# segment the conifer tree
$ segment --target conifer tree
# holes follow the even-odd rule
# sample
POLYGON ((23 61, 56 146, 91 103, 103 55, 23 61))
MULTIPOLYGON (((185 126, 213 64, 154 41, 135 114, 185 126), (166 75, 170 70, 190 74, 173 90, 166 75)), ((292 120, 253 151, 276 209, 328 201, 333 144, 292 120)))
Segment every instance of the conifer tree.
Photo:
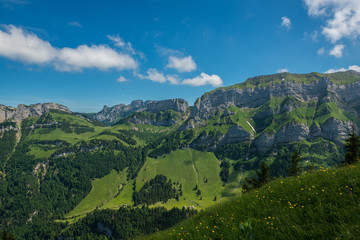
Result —
POLYGON ((299 162, 301 161, 301 157, 297 149, 296 149, 291 158, 290 167, 288 169, 289 176, 297 176, 300 172, 299 162))
POLYGON ((355 133, 355 129, 353 124, 352 128, 352 132, 349 134, 349 138, 347 139, 346 140, 345 146, 346 150, 345 159, 344 163, 347 164, 353 164, 359 160, 360 154, 360 137, 355 133))
POLYGON ((251 184, 249 185, 253 188, 258 188, 267 183, 270 182, 270 178, 269 167, 263 162, 261 166, 261 170, 256 170, 257 178, 251 179, 246 178, 246 181, 247 183, 243 185, 243 189, 250 189, 250 187, 246 184, 251 184))

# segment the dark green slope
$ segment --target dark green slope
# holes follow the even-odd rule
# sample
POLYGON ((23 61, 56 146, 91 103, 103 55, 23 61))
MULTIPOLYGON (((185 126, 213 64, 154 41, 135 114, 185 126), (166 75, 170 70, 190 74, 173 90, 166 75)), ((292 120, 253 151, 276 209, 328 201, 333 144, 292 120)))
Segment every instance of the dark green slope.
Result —
POLYGON ((62 226, 54 221, 73 209, 91 190, 91 179, 100 178, 110 173, 113 169, 120 171, 127 168, 128 179, 136 176, 146 157, 143 149, 137 146, 137 141, 125 132, 101 126, 91 120, 82 118, 75 115, 59 111, 52 111, 37 118, 29 118, 22 122, 20 131, 13 130, 5 131, 0 138, 1 144, 1 181, 0 228, 7 228, 21 239, 46 239, 54 237, 59 233, 62 226), (16 140, 16 134, 21 137, 16 140))

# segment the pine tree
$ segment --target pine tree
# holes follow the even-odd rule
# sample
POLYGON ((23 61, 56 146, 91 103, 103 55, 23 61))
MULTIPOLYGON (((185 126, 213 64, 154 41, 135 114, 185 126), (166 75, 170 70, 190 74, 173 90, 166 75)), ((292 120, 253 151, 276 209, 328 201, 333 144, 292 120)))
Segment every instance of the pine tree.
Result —
POLYGON ((360 137, 355 133, 355 129, 353 124, 352 128, 352 132, 349 134, 349 138, 347 139, 346 140, 345 146, 346 150, 345 159, 344 163, 347 164, 353 164, 359 160, 360 154, 360 137))
POLYGON ((300 172, 300 167, 298 166, 300 161, 301 161, 301 157, 297 149, 296 149, 291 158, 290 167, 288 169, 289 176, 297 176, 300 172))
POLYGON ((257 170, 256 169, 257 178, 251 179, 246 178, 246 182, 248 183, 243 185, 243 190, 245 186, 246 189, 250 189, 250 187, 246 184, 248 184, 253 188, 258 188, 267 183, 271 181, 270 180, 269 167, 263 162, 261 166, 261 171, 257 170))

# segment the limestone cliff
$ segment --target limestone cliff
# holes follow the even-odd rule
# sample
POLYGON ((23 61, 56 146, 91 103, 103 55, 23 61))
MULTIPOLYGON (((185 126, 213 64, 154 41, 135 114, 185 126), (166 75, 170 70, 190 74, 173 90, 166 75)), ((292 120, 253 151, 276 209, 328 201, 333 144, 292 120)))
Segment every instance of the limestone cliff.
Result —
POLYGON ((13 119, 18 121, 22 121, 24 119, 28 117, 38 117, 47 112, 54 109, 55 110, 59 110, 71 113, 71 111, 66 107, 62 105, 55 103, 44 103, 42 104, 38 103, 40 104, 35 104, 27 106, 22 104, 18 104, 17 108, 9 107, 2 105, 0 105, 0 123, 5 121, 9 119, 13 119))
MULTIPOLYGON (((161 111, 173 110, 173 111, 181 113, 185 113, 189 107, 188 103, 182 99, 169 99, 167 100, 156 101, 150 100, 146 101, 138 100, 133 101, 128 105, 122 104, 116 105, 110 108, 111 107, 104 106, 103 110, 98 113, 94 116, 95 119, 106 124, 112 124, 133 114, 139 112, 146 111, 152 113, 157 113, 161 111)), ((159 125, 168 125, 168 123, 159 123, 159 125)), ((147 123, 142 124, 148 124, 151 122, 147 121, 147 123)), ((141 121, 140 122, 137 124, 141 124, 141 121)))
POLYGON ((357 130, 358 118, 360 114, 360 73, 352 71, 330 74, 321 74, 317 73, 305 74, 296 74, 284 73, 266 76, 261 76, 249 79, 244 83, 224 88, 220 88, 208 93, 197 99, 191 113, 191 118, 181 129, 187 129, 210 126, 215 130, 217 125, 224 129, 228 124, 227 131, 222 130, 216 134, 202 134, 193 142, 191 146, 201 146, 208 145, 207 150, 212 150, 223 144, 230 144, 234 142, 251 141, 258 152, 265 152, 276 146, 299 141, 313 141, 319 137, 341 145, 342 140, 346 139, 354 123, 357 130))

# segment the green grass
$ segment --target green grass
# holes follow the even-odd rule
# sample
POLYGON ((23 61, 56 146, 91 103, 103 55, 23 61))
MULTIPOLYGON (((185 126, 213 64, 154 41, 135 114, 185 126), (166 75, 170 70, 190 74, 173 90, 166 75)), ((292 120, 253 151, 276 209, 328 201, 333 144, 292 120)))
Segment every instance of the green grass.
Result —
POLYGON ((44 158, 48 158, 58 149, 54 149, 44 150, 37 146, 30 146, 30 152, 29 150, 28 154, 33 155, 36 157, 34 158, 40 159, 44 158))
POLYGON ((168 230, 149 236, 141 237, 141 239, 238 239, 241 234, 240 225, 250 221, 254 232, 256 239, 360 239, 360 214, 359 210, 360 188, 360 164, 349 166, 333 169, 322 169, 316 172, 305 173, 298 177, 275 180, 259 189, 239 196, 212 207, 168 230))
MULTIPOLYGON (((182 185, 183 195, 179 201, 172 199, 165 203, 158 203, 154 206, 163 206, 167 208, 187 206, 194 206, 199 209, 205 208, 214 204, 213 200, 215 196, 221 197, 226 188, 222 186, 222 183, 219 176, 220 169, 218 160, 213 153, 194 151, 196 150, 185 149, 187 150, 177 150, 168 155, 155 159, 149 158, 140 171, 136 179, 136 190, 139 190, 144 184, 147 181, 154 178, 157 174, 162 174, 166 176, 174 182, 178 182, 182 185), (196 195, 196 191, 193 190, 197 184, 202 193, 202 200, 196 195)), ((132 205, 133 203, 131 198, 133 185, 131 181, 124 189, 118 197, 111 201, 109 203, 106 207, 118 206, 123 204, 132 205)))
MULTIPOLYGON (((178 201, 171 199, 166 203, 159 202, 151 206, 162 206, 169 209, 175 207, 181 208, 184 206, 193 206, 199 209, 204 209, 215 204, 214 198, 216 196, 218 200, 223 200, 236 193, 239 189, 238 178, 235 177, 236 181, 225 186, 224 187, 219 177, 220 167, 220 163, 213 153, 196 151, 187 149, 185 150, 177 150, 166 156, 155 159, 150 158, 147 160, 136 178, 136 189, 137 191, 143 186, 145 182, 153 179, 156 175, 161 174, 165 175, 169 179, 182 185, 183 194, 178 201), (202 201, 194 189, 197 184, 202 193, 202 201)), ((81 216, 88 212, 93 211, 97 206, 101 209, 118 209, 121 205, 133 206, 132 196, 134 180, 126 181, 126 169, 119 175, 114 171, 110 174, 100 179, 97 179, 92 182, 92 189, 89 195, 81 201, 78 206, 65 216, 66 220, 81 216), (120 193, 116 195, 120 183, 122 186, 120 193), (104 192, 106 188, 110 188, 108 192, 104 192)))
POLYGON ((125 181, 126 183, 126 171, 122 171, 119 175, 114 169, 111 173, 100 179, 96 179, 92 181, 92 188, 90 193, 70 212, 63 217, 66 219, 76 217, 87 213, 92 211, 98 207, 101 207, 115 197, 122 188, 125 181))

